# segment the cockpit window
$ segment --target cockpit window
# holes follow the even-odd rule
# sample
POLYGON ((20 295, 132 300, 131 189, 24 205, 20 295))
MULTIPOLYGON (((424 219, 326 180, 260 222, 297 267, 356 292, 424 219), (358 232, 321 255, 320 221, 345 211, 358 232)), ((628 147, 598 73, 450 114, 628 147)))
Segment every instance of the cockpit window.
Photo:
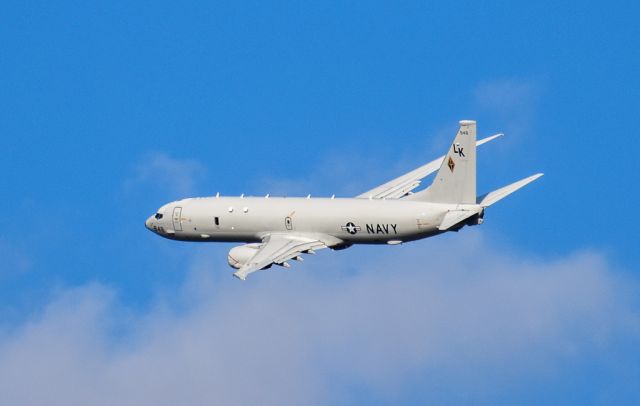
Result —
POLYGON ((159 220, 163 218, 163 214, 159 213, 156 213, 154 217, 155 217, 155 219, 159 220))

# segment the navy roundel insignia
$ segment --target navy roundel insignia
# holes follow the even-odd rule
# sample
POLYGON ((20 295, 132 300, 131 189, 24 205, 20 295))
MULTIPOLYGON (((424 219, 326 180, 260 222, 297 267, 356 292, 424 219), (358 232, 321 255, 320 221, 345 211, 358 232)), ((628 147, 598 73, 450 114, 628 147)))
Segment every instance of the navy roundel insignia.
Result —
POLYGON ((341 227, 342 230, 347 232, 352 235, 355 235, 359 230, 360 232, 361 228, 360 226, 356 226, 353 222, 348 222, 347 224, 341 227))

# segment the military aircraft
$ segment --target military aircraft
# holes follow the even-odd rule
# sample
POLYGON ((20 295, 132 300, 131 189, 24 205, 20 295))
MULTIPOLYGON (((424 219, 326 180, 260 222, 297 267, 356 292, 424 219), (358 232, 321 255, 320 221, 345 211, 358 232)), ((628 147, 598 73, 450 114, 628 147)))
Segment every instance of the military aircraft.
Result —
POLYGON ((189 198, 166 204, 146 220, 145 226, 158 235, 173 240, 207 242, 241 242, 246 243, 230 250, 227 263, 237 271, 233 275, 242 280, 252 273, 276 265, 290 268, 289 260, 303 261, 302 254, 314 254, 317 249, 328 248, 335 250, 347 248, 354 244, 399 244, 437 235, 449 231, 457 231, 466 225, 482 224, 485 209, 543 175, 539 173, 481 196, 476 196, 476 147, 493 140, 503 134, 498 134, 476 141, 476 121, 462 120, 458 131, 446 154, 410 172, 352 198, 270 197, 223 197, 218 194, 214 197, 189 198), (424 178, 438 171, 430 186, 423 190, 414 192, 424 178))

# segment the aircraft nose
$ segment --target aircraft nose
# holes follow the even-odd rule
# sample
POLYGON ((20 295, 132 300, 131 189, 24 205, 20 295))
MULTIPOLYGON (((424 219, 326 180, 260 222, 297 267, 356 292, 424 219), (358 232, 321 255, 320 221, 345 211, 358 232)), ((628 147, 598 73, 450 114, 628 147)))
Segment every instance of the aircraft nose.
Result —
POLYGON ((150 216, 145 222, 145 227, 150 230, 152 230, 152 228, 153 216, 150 216))

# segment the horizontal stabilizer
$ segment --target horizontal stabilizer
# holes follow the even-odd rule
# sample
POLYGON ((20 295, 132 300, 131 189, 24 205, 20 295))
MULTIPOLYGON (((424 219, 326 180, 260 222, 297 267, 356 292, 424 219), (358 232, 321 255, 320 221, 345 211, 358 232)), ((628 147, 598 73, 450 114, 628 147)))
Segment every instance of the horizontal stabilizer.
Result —
POLYGON ((446 213, 441 223, 438 227, 439 230, 444 231, 450 228, 472 216, 479 213, 480 210, 451 210, 446 213))
POLYGON ((543 173, 538 173, 504 187, 491 192, 482 196, 478 197, 477 201, 480 206, 484 207, 488 207, 512 193, 537 179, 543 175, 543 173))

